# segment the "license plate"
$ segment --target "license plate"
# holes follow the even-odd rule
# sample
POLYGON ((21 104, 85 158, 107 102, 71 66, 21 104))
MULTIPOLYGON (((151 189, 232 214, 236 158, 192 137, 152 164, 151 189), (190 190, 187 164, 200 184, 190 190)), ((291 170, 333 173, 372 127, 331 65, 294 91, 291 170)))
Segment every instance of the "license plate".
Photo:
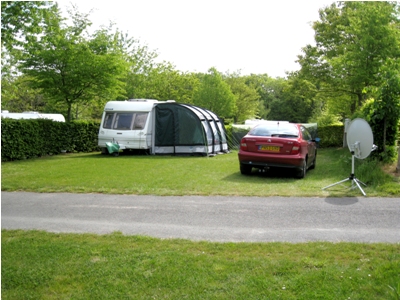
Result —
POLYGON ((264 151, 278 152, 280 151, 280 147, 278 146, 269 146, 261 145, 260 147, 259 145, 259 150, 264 151))

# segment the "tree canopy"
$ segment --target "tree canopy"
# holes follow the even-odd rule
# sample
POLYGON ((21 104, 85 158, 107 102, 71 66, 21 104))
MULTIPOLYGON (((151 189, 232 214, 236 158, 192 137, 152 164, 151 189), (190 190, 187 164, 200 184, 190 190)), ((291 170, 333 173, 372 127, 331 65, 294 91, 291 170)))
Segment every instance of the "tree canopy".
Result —
POLYGON ((72 105, 78 103, 85 103, 93 99, 103 99, 113 98, 124 92, 124 84, 123 80, 128 68, 118 32, 113 33, 106 29, 102 29, 89 36, 85 31, 90 24, 86 14, 81 14, 75 11, 72 17, 74 25, 68 26, 63 23, 60 17, 56 15, 46 20, 47 24, 42 36, 25 48, 20 70, 32 78, 32 86, 43 91, 47 98, 52 101, 65 103, 67 107, 67 120, 71 120, 71 113, 72 105))
POLYGON ((198 88, 193 95, 193 104, 203 108, 209 109, 221 117, 228 118, 233 116, 235 105, 235 97, 231 90, 229 85, 224 81, 222 75, 214 68, 210 68, 207 74, 200 75, 200 84, 198 88))
POLYGON ((233 120, 235 123, 239 123, 243 122, 247 119, 251 119, 258 115, 260 101, 260 97, 254 84, 248 84, 245 76, 240 76, 240 73, 235 73, 231 74, 228 74, 225 79, 235 97, 235 107, 233 113, 233 120))
POLYGON ((392 60, 398 60, 400 53, 399 43, 400 39, 399 30, 399 10, 396 2, 352 2, 337 2, 319 11, 320 19, 313 24, 315 35, 316 46, 307 45, 303 49, 303 55, 299 55, 299 62, 301 66, 301 75, 311 79, 321 92, 326 92, 338 97, 347 96, 346 106, 350 114, 359 109, 370 96, 368 92, 370 87, 378 86, 382 83, 381 68, 392 60))

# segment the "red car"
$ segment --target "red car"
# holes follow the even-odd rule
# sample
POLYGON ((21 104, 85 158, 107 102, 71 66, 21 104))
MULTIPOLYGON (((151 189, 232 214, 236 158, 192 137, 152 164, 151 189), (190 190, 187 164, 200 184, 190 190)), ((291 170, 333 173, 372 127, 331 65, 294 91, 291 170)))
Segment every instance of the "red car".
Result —
POLYGON ((304 178, 307 170, 315 168, 316 164, 317 148, 316 141, 312 138, 310 133, 303 125, 281 121, 277 122, 269 121, 258 125, 253 128, 242 138, 238 155, 240 166, 240 170, 242 174, 250 174, 253 168, 257 168, 261 170, 269 169, 270 167, 291 168, 295 170, 297 178, 304 178))

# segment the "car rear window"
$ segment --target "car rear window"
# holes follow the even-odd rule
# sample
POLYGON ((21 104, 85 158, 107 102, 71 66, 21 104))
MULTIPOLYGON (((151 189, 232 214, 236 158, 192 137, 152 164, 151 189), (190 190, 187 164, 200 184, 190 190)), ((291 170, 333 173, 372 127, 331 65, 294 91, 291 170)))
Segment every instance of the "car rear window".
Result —
POLYGON ((293 124, 289 124, 285 123, 287 124, 277 124, 259 125, 250 130, 249 134, 247 135, 258 136, 279 137, 291 137, 295 138, 299 136, 299 131, 297 127, 293 124))

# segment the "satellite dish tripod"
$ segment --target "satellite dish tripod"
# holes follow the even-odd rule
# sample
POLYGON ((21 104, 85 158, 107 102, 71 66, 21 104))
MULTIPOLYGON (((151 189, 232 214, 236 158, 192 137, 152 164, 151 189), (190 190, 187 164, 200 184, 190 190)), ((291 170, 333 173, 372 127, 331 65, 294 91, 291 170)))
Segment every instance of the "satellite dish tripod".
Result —
POLYGON ((323 190, 342 183, 348 181, 352 181, 351 189, 353 189, 357 186, 364 196, 366 196, 365 192, 363 190, 360 185, 360 183, 365 186, 366 186, 366 184, 357 179, 355 175, 354 168, 354 164, 355 150, 359 152, 360 151, 359 142, 357 142, 353 145, 352 149, 353 148, 351 152, 352 156, 352 168, 351 173, 349 177, 345 179, 335 183, 327 186, 323 188, 323 190))

